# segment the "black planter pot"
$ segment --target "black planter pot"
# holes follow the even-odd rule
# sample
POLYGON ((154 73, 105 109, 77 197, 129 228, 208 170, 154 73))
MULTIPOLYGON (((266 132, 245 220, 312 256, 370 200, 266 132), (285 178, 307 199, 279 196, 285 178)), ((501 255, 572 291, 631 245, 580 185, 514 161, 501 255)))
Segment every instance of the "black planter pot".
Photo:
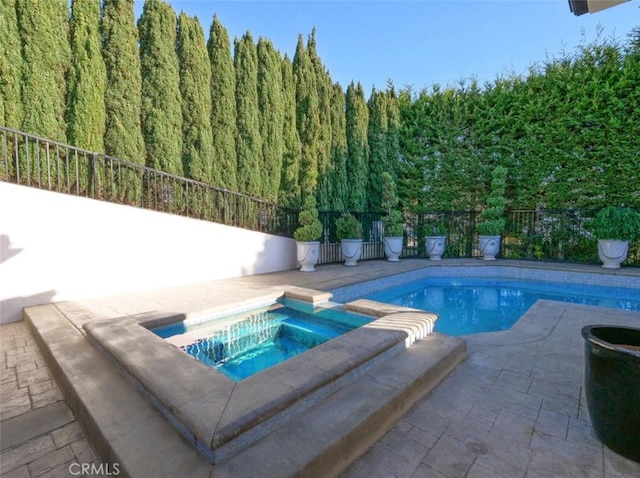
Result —
POLYGON ((585 384, 587 403, 590 418, 597 436, 604 444, 617 453, 636 462, 640 462, 640 329, 619 326, 593 325, 582 328, 582 334, 585 340, 585 384))

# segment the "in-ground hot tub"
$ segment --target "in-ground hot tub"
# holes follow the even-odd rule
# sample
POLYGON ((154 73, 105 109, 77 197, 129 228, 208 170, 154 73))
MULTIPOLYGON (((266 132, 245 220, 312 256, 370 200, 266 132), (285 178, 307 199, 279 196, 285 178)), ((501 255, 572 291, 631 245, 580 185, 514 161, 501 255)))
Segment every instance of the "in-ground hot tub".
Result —
POLYGON ((314 308, 311 304, 282 297, 267 307, 252 310, 221 318, 215 316, 207 320, 189 324, 184 321, 151 329, 155 333, 170 343, 174 344, 199 361, 216 369, 234 381, 240 381, 351 331, 374 320, 371 316, 356 314, 333 308, 314 308))
POLYGON ((431 333, 437 315, 371 301, 357 301, 343 305, 330 302, 331 294, 285 285, 250 301, 229 307, 212 309, 195 314, 175 314, 151 317, 135 317, 91 323, 84 325, 89 337, 105 352, 179 431, 212 463, 220 463, 288 422, 341 388, 431 333), (218 325, 237 322, 237 315, 274 306, 283 299, 300 301, 311 315, 337 313, 349 315, 365 314, 367 323, 291 358, 241 380, 235 381, 193 357, 149 330, 168 326, 188 329, 191 325, 213 319, 218 320, 218 325))

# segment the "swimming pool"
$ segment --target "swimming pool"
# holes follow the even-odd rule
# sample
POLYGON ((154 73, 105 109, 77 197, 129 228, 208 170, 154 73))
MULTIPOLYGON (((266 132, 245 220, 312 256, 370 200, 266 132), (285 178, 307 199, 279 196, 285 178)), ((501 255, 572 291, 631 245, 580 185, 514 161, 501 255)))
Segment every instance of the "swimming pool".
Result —
POLYGON ((268 308, 252 311, 236 316, 236 320, 217 318, 188 327, 181 323, 152 329, 153 332, 178 346, 187 353, 201 362, 216 369, 234 381, 239 381, 298 355, 372 321, 372 317, 358 315, 342 311, 329 309, 316 310, 301 303, 281 298, 279 303, 268 308))
POLYGON ((582 284, 574 285, 564 283, 473 277, 432 277, 389 288, 381 291, 364 295, 363 298, 435 312, 439 314, 439 318, 435 325, 435 331, 456 336, 474 333, 504 330, 508 329, 539 299, 555 300, 580 304, 629 310, 640 310, 640 290, 620 287, 606 287, 582 284))

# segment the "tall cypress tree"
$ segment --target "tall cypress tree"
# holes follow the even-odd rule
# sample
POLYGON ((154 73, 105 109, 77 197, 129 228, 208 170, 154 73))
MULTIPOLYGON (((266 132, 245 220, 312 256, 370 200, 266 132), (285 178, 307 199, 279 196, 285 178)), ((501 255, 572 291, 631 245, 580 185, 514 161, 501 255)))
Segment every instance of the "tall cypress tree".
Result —
POLYGON ((183 11, 179 16, 178 25, 177 46, 180 68, 180 88, 182 100, 183 135, 182 157, 185 174, 189 177, 207 183, 212 183, 213 138, 210 119, 211 115, 211 100, 210 89, 211 69, 202 28, 197 18, 190 18, 183 11))
POLYGON ((147 156, 146 165, 173 174, 182 175, 182 120, 179 65, 175 47, 177 22, 175 12, 171 6, 160 0, 146 0, 138 25, 140 37, 140 54, 142 78, 142 128, 147 156))
MULTIPOLYGON (((12 175, 13 165, 7 165, 4 160, 0 160, 0 180, 8 180, 12 175)), ((0 118, 4 119, 5 112, 4 105, 4 99, 2 95, 0 95, 0 118)), ((12 157, 12 153, 13 152, 9 151, 9 157, 12 157)))
POLYGON ((27 132, 64 142, 66 141, 65 111, 66 107, 66 76, 70 66, 70 50, 68 38, 68 0, 17 0, 17 17, 22 42, 23 62, 22 85, 23 107, 23 116, 22 129, 27 132))
POLYGON ((301 195, 299 179, 299 173, 301 153, 301 144, 296 125, 296 90, 293 72, 293 66, 291 61, 285 54, 282 65, 283 117, 283 160, 280 185, 279 202, 285 206, 295 208, 301 207, 301 195))
POLYGON ((301 156, 299 178, 303 199, 308 194, 315 194, 317 185, 318 171, 317 162, 319 146, 318 142, 320 126, 318 100, 315 70, 303 42, 302 36, 299 35, 293 63, 293 68, 296 87, 296 122, 301 144, 301 156))
POLYGON ((273 202, 277 202, 283 161, 283 138, 284 110, 281 67, 282 61, 279 53, 275 49, 271 41, 260 38, 257 45, 258 73, 259 124, 262 143, 263 175, 264 173, 262 197, 273 202))
POLYGON ((319 128, 317 142, 317 160, 318 176, 317 201, 318 209, 323 210, 328 210, 331 206, 332 187, 331 176, 331 142, 332 138, 331 119, 331 110, 332 82, 329 74, 318 55, 317 51, 314 28, 307 43, 307 50, 315 75, 318 103, 318 122, 319 128))
POLYGON ((236 144, 237 128, 236 124, 235 73, 228 32, 215 15, 214 17, 207 46, 212 71, 210 87, 211 89, 212 107, 211 122, 213 138, 212 181, 214 185, 234 190, 238 190, 237 175, 237 161, 236 144))
POLYGON ((105 152, 109 155, 139 164, 144 164, 146 158, 141 126, 141 80, 140 57, 138 47, 138 31, 134 19, 133 0, 104 0, 102 24, 103 52, 107 78, 105 94, 106 126, 104 141, 105 152))
MULTIPOLYGON (((0 124, 11 128, 18 129, 22 126, 22 101, 21 92, 22 62, 21 45, 16 12, 16 0, 2 0, 0 4, 0 124)), ((11 160, 8 165, 0 159, 0 179, 8 178, 14 176, 14 167, 11 160)), ((6 146, 11 149, 7 153, 12 154, 11 146, 6 146)))
POLYGON ((347 176, 349 187, 348 209, 354 211, 364 211, 367 207, 368 150, 367 136, 368 130, 368 111, 363 89, 360 83, 356 85, 352 81, 346 91, 346 125, 348 154, 347 159, 347 176))
MULTIPOLYGON (((66 102, 66 78, 70 65, 70 50, 68 38, 68 2, 64 0, 39 1, 35 0, 18 0, 16 9, 22 45, 22 96, 23 112, 21 129, 27 132, 66 143, 66 124, 65 120, 66 102)), ((29 151, 29 168, 27 169, 27 154, 20 154, 20 168, 23 176, 28 169, 32 181, 44 183, 56 188, 67 183, 57 174, 64 169, 64 160, 32 146, 29 151)))
POLYGON ((331 126, 332 130, 331 153, 331 176, 332 192, 330 208, 335 211, 345 211, 348 203, 348 190, 349 190, 346 165, 347 155, 346 121, 345 110, 345 94, 340 84, 336 83, 332 88, 331 111, 331 126))
POLYGON ((399 100, 396 94, 392 83, 388 83, 387 90, 385 94, 386 98, 387 126, 387 142, 386 140, 387 159, 386 164, 394 180, 397 178, 397 171, 399 167, 400 157, 400 115, 399 100))
POLYGON ((368 112, 369 116, 368 131, 369 159, 368 165, 369 169, 367 193, 368 210, 373 211, 379 211, 382 198, 382 172, 389 172, 389 168, 387 164, 387 143, 388 121, 386 109, 386 97, 385 93, 378 91, 374 88, 368 102, 368 112))
POLYGON ((16 11, 16 0, 3 0, 0 4, 0 99, 3 106, 3 110, 0 116, 0 122, 7 127, 18 129, 22 126, 22 104, 21 91, 22 65, 22 49, 16 11))
POLYGON ((68 81, 68 99, 67 103, 68 111, 67 121, 68 141, 72 144, 81 148, 99 152, 104 152, 106 71, 102 53, 102 41, 100 31, 100 3, 93 0, 72 0, 72 13, 70 21, 70 36, 72 63, 68 81))
POLYGON ((236 121, 238 133, 237 140, 238 180, 239 191, 250 196, 259 197, 263 190, 262 184, 263 174, 260 168, 262 164, 262 141, 260 136, 257 80, 258 66, 256 46, 250 33, 248 31, 242 38, 235 43, 234 63, 236 74, 236 107, 237 117, 236 121))

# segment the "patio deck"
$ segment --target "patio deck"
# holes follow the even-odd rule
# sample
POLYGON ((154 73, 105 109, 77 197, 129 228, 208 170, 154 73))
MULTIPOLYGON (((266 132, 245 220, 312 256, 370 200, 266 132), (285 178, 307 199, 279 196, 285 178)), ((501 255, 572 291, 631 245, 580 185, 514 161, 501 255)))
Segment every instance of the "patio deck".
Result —
MULTIPOLYGON (((579 331, 585 324, 604 323, 640 326, 640 313, 542 301, 538 302, 510 331, 466 336, 469 357, 402 418, 371 449, 344 471, 343 476, 368 478, 380 476, 510 477, 567 476, 611 477, 640 476, 640 465, 611 452, 593 436, 583 393, 583 341, 579 331)), ((3 477, 73 476, 73 471, 81 471, 80 464, 103 464, 92 448, 100 449, 100 444, 90 443, 60 391, 25 321, 1 326, 1 441, 0 472, 3 477)), ((52 307, 81 332, 84 322, 152 312, 176 311, 187 312, 246 298, 274 285, 287 284, 326 290, 439 264, 421 260, 405 260, 395 264, 381 261, 363 262, 353 269, 339 265, 320 266, 315 274, 289 271, 83 301, 59 303, 52 307)), ((492 264, 612 274, 596 266, 512 262, 498 260, 492 264)), ((215 467, 186 455, 191 476, 220 476, 215 467)), ((153 451, 161 450, 163 436, 155 436, 146 443, 138 443, 140 459, 154 461, 153 451)), ((476 260, 446 260, 441 264, 483 268, 487 263, 476 260)), ((614 273, 638 280, 639 269, 623 269, 614 273)), ((159 476, 150 462, 148 476, 159 476)), ((85 340, 67 346, 89 347, 85 340)))

